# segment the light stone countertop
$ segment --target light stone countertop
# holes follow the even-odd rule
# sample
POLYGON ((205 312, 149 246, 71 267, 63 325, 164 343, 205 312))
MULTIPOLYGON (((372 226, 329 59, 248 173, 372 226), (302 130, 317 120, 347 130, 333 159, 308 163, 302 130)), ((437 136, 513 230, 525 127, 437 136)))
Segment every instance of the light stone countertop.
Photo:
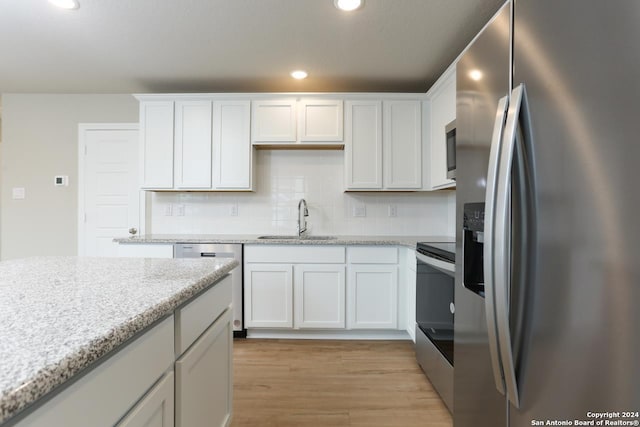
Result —
POLYGON ((207 235, 195 234, 173 235, 152 234, 132 237, 116 238, 114 242, 129 244, 164 244, 187 243, 219 243, 228 244, 232 243, 249 244, 267 244, 338 245, 391 245, 415 248, 418 242, 455 242, 455 237, 441 236, 375 236, 371 235, 365 236, 332 236, 336 239, 324 240, 315 240, 302 238, 298 239, 258 239, 259 235, 207 235))
POLYGON ((46 394, 118 347, 149 326, 171 314, 176 308, 220 279, 238 264, 236 260, 206 259, 162 259, 63 257, 35 257, 0 262, 0 344, 0 424, 27 407, 46 394))

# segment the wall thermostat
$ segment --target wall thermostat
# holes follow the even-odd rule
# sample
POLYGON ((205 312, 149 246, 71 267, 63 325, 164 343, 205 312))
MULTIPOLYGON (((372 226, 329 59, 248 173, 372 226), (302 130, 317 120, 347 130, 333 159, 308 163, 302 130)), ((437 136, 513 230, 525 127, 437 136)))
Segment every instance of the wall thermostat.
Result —
POLYGON ((68 176, 55 176, 54 179, 54 185, 57 186, 68 186, 68 176))

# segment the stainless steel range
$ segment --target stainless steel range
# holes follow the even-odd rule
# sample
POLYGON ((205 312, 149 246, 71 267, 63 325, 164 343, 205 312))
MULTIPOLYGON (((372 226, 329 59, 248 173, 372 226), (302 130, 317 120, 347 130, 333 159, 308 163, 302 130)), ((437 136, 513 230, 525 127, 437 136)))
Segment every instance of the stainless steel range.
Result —
POLYGON ((418 243, 416 253, 417 264, 416 299, 416 343, 415 348, 417 360, 423 370, 449 409, 453 412, 454 311, 455 313, 454 299, 455 243, 418 243))

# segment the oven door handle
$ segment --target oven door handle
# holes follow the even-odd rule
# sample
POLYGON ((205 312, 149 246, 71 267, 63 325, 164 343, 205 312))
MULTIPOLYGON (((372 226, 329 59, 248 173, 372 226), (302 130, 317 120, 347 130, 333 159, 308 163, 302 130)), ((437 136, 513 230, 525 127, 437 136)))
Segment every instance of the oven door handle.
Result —
POLYGON ((451 276, 455 275, 455 264, 427 256, 415 251, 417 261, 421 262, 439 270, 451 276))

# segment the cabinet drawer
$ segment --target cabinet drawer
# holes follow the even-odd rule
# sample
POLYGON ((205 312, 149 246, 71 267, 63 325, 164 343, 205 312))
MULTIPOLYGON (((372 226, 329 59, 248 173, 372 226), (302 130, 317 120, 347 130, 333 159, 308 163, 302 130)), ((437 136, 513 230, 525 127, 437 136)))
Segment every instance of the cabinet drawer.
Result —
POLYGON ((398 264, 398 251, 397 247, 385 246, 363 246, 361 247, 351 247, 347 248, 347 255, 348 263, 369 264, 398 264))
POLYGON ((214 286, 183 307, 177 310, 175 315, 176 325, 175 347, 177 357, 188 349, 193 343, 230 305, 232 300, 232 283, 231 276, 228 275, 214 286))
POLYGON ((345 246, 314 246, 292 245, 254 245, 256 246, 245 245, 244 254, 245 263, 330 263, 337 264, 345 262, 345 246))

